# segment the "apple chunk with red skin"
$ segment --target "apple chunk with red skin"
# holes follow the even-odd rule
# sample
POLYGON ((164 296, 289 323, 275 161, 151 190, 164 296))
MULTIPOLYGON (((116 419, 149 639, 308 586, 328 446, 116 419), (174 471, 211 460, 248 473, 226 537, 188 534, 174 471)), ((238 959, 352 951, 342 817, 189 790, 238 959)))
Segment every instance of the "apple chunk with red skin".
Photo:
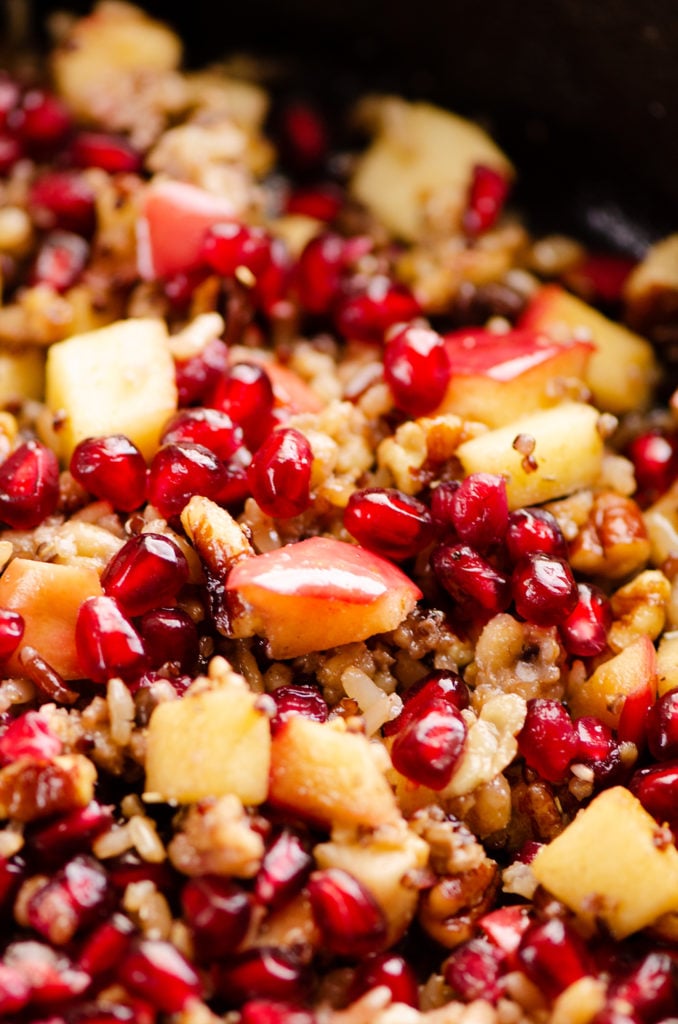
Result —
POLYGON ((467 419, 476 419, 493 427, 505 425, 530 412, 556 404, 563 396, 563 389, 558 387, 558 382, 573 379, 583 380, 594 346, 584 341, 560 344, 542 334, 529 330, 514 330, 499 334, 480 328, 452 332, 444 336, 451 374, 447 392, 436 413, 455 413, 467 419))
POLYGON ((360 547, 330 538, 315 537, 247 559, 234 566, 225 582, 235 636, 262 635, 267 639, 271 658, 288 658, 361 640, 396 628, 415 606, 422 592, 401 570, 386 560, 360 547))

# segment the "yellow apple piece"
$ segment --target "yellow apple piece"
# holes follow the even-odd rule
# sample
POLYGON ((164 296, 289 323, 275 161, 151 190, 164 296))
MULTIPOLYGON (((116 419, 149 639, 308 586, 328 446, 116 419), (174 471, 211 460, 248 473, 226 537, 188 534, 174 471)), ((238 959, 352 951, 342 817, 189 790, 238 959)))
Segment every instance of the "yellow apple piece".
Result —
POLYGON ((642 720, 646 709, 655 702, 657 694, 657 661, 655 648, 648 636, 640 636, 622 651, 600 665, 586 681, 571 684, 568 696, 568 703, 575 718, 593 715, 612 729, 619 730, 623 725, 624 738, 635 740, 634 717, 642 720), (629 727, 632 734, 628 734, 629 727))
POLYGON ((619 786, 604 791, 591 802, 560 835, 539 851, 531 863, 531 868, 539 883, 589 925, 600 919, 617 940, 652 924, 663 914, 678 910, 678 852, 673 842, 659 841, 660 827, 628 789, 619 786))
POLYGON ((152 713, 148 728, 146 763, 146 791, 167 800, 189 803, 210 797, 236 795, 244 805, 258 805, 267 798, 271 747, 269 720, 264 710, 259 707, 257 695, 251 692, 244 681, 231 680, 214 689, 187 693, 179 700, 159 704, 152 713))
POLYGON ((583 488, 593 486, 600 476, 604 451, 603 440, 598 428, 599 413, 591 405, 567 401, 550 409, 539 411, 476 437, 460 445, 456 452, 466 475, 485 471, 506 477, 509 506, 512 510, 565 496, 583 488))
POLYGON ((2 669, 5 674, 24 675, 18 655, 25 646, 33 647, 42 658, 66 680, 82 678, 75 642, 75 627, 80 606, 85 600, 103 594, 98 574, 93 568, 40 562, 17 557, 11 561, 0 578, 0 608, 18 612, 24 617, 25 629, 21 644, 2 669))
POLYGON ((657 692, 659 697, 672 690, 678 688, 678 631, 674 630, 663 634, 659 643, 657 651, 657 692))
POLYGON ((2 345, 0 349, 0 407, 26 398, 41 399, 44 393, 45 363, 44 349, 36 347, 30 347, 14 349, 2 345))
POLYGON ((315 537, 238 562, 227 577, 226 589, 230 599, 234 634, 238 636, 261 635, 267 639, 271 658, 288 658, 361 640, 396 628, 414 607, 421 594, 417 586, 395 565, 361 547, 329 538, 315 537))
POLYGON ((634 268, 625 283, 624 294, 627 315, 630 323, 635 327, 655 321, 669 320, 678 306, 678 232, 665 238, 650 247, 642 261, 634 268))
POLYGON ((587 364, 594 347, 586 342, 559 344, 541 334, 530 331, 513 330, 503 334, 474 328, 446 334, 446 349, 449 360, 451 375, 446 394, 435 414, 455 413, 463 418, 480 421, 492 427, 503 426, 533 411, 553 406, 563 399, 563 390, 567 382, 584 379, 587 364))
POLYGON ((67 459, 80 441, 88 437, 124 433, 149 460, 156 451, 163 426, 178 406, 174 363, 168 347, 166 326, 163 321, 149 318, 119 321, 101 329, 72 337, 50 347, 47 360, 47 404, 60 421, 59 435, 63 448, 62 455, 67 459))
POLYGON ((612 321, 586 303, 554 283, 543 287, 536 293, 521 320, 520 326, 545 333, 560 341, 568 341, 574 338, 592 341, 596 348, 589 361, 585 379, 598 406, 614 413, 630 412, 649 405, 658 376, 658 367, 653 348, 649 342, 620 324, 612 321))
POLYGON ((479 126, 436 106, 421 102, 411 103, 392 97, 377 100, 371 111, 376 117, 378 132, 370 147, 359 161, 350 185, 352 195, 395 235, 407 240, 417 240, 425 227, 427 206, 444 209, 445 222, 458 228, 465 208, 474 170, 477 165, 484 165, 511 179, 513 175, 511 164, 503 153, 479 126))
POLYGON ((271 803, 303 818, 320 824, 376 827, 399 819, 393 792, 377 764, 370 742, 363 735, 346 732, 335 724, 317 722, 299 715, 291 717, 279 727, 272 741, 269 799, 271 803))

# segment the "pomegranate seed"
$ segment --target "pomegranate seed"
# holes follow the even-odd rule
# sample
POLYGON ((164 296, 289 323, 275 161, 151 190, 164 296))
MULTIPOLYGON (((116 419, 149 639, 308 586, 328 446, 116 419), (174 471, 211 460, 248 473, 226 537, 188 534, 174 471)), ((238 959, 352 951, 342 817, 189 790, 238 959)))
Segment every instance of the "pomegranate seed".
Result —
MULTIPOLYGON (((68 1024, 155 1024, 156 1018, 155 1010, 147 1004, 135 1000, 133 1005, 126 1005, 120 1004, 112 1005, 95 1002, 87 1002, 68 1011, 68 1024)), ((51 1024, 51 1022, 39 1022, 39 1024, 51 1024)))
POLYGON ((446 981, 460 998, 467 1002, 482 998, 495 1003, 502 993, 501 976, 506 954, 483 938, 472 940, 464 944, 447 959, 443 966, 443 973, 446 981))
POLYGON ((254 456, 248 471, 248 479, 253 497, 264 512, 274 518, 284 519, 299 515, 309 507, 311 501, 310 488, 313 455, 310 444, 304 434, 293 428, 283 428, 276 431, 263 443, 254 456))
POLYGON ((454 494, 460 485, 460 481, 446 481, 439 484, 432 492, 430 501, 432 518, 435 524, 443 530, 453 530, 453 516, 452 511, 454 494))
POLYGON ((216 503, 230 509, 240 507, 250 495, 248 476, 248 469, 251 462, 251 455, 247 449, 242 446, 224 466, 225 478, 215 498, 216 503))
POLYGON ((612 1001, 628 1005, 644 1021, 656 1021, 672 1013, 676 1005, 676 986, 674 978, 674 965, 672 957, 667 952, 653 951, 646 955, 632 971, 611 985, 608 998, 612 1001))
POLYGON ((240 1014, 240 1024, 317 1024, 317 1019, 313 1013, 291 1004, 262 999, 255 999, 247 1002, 242 1006, 240 1014))
POLYGON ((407 323, 421 314, 420 306, 411 291, 404 285, 393 282, 386 276, 374 276, 366 286, 352 290, 338 301, 335 313, 335 322, 338 333, 344 338, 367 342, 382 343, 388 329, 397 323, 407 323))
POLYGON ((338 235, 333 233, 325 233, 312 238, 307 244, 300 255, 295 274, 295 287, 302 309, 313 314, 325 314, 330 311, 337 297, 345 264, 346 241, 338 235))
POLYGON ((303 888, 313 863, 313 859, 308 852, 299 836, 288 829, 283 829, 273 840, 268 847, 262 861, 261 867, 256 877, 254 889, 254 897, 260 904, 269 908, 276 908, 285 902, 303 888))
POLYGON ((424 416, 434 411, 443 400, 451 377, 450 363, 444 339, 434 331, 424 327, 408 326, 388 338, 384 353, 384 378, 391 391, 395 405, 400 410, 413 417, 424 416))
POLYGON ((173 312, 179 315, 187 313, 196 291, 210 276, 208 268, 202 266, 193 267, 178 272, 162 280, 164 294, 173 312))
POLYGON ((281 239, 273 239, 270 252, 270 259, 266 266, 257 276, 251 293, 256 308, 262 311, 267 317, 273 317, 284 311, 278 306, 286 298, 291 279, 292 265, 289 253, 285 244, 281 239))
POLYGON ((558 784, 563 782, 569 765, 578 752, 577 734, 566 709, 559 701, 545 698, 528 699, 526 718, 522 729, 518 736, 518 749, 528 765, 547 781, 558 784))
POLYGON ((15 165, 24 155, 24 150, 20 141, 12 135, 0 130, 0 175, 8 175, 12 170, 15 165))
POLYGON ((28 902, 27 911, 29 926, 54 945, 65 945, 80 931, 91 923, 94 917, 101 913, 109 899, 109 882, 105 871, 93 858, 80 856, 71 860, 52 877, 45 885, 33 892, 28 902))
POLYGON ((24 634, 25 624, 23 617, 20 613, 7 609, 0 609, 0 662, 9 658, 17 648, 24 634))
POLYGON ((86 267, 89 255, 89 246, 86 240, 76 233, 59 230, 55 230, 46 236, 39 249, 34 264, 31 277, 34 284, 46 284, 58 292, 66 291, 76 283, 86 267))
POLYGON ((609 756, 615 747, 615 741, 611 730, 605 725, 593 716, 584 716, 573 722, 577 740, 576 761, 585 763, 603 761, 609 756))
POLYGON ((392 1002, 419 1008, 419 995, 417 981, 413 970, 403 957, 391 952, 368 955, 356 970, 351 990, 351 1002, 365 993, 377 987, 384 986, 390 990, 392 1002))
POLYGON ((303 174, 320 169, 327 158, 329 147, 329 137, 326 123, 317 108, 307 101, 294 100, 286 103, 281 112, 278 125, 279 139, 279 147, 284 160, 297 172, 303 174))
POLYGON ((216 387, 219 381, 227 372, 229 359, 227 346, 218 338, 207 343, 200 353, 190 359, 176 362, 176 377, 179 405, 183 407, 201 403, 216 387))
POLYGON ((80 995, 89 985, 91 980, 88 974, 75 966, 61 951, 57 952, 41 942, 28 940, 11 943, 5 951, 4 965, 18 971, 31 988, 31 1002, 42 1005, 49 1004, 80 995))
POLYGON ((632 776, 629 782, 629 789, 638 799, 646 810, 661 824, 666 822, 673 830, 678 830, 678 760, 670 763, 639 769, 632 776))
POLYGON ((26 866, 22 858, 16 856, 10 859, 0 857, 0 907, 5 908, 14 898, 15 894, 24 878, 26 871, 26 866))
POLYGON ((194 969, 177 948, 170 943, 159 939, 144 939, 134 943, 120 964, 118 974, 121 981, 134 992, 146 999, 159 1010, 166 1013, 179 1013, 192 997, 198 997, 201 992, 200 978, 194 969))
POLYGON ((244 442, 242 429, 231 420, 227 413, 211 408, 193 408, 179 411, 167 424, 161 438, 161 444, 186 442, 200 444, 212 451, 222 460, 228 460, 244 442))
POLYGON ((336 867, 312 873, 308 885, 308 891, 313 917, 322 937, 323 948, 334 955, 350 957, 356 959, 379 950, 386 938, 386 923, 383 911, 363 884, 346 871, 336 867))
POLYGON ((578 599, 578 589, 569 565, 564 559, 539 553, 525 556, 515 566, 511 579, 511 589, 517 612, 524 619, 537 625, 546 626, 557 625, 570 615, 576 606, 578 599))
POLYGON ((197 955, 201 960, 220 959, 235 951, 239 947, 246 935, 252 918, 252 896, 230 879, 208 876, 188 880, 181 891, 181 902, 184 916, 191 931, 197 955))
POLYGON ((156 888, 169 894, 175 892, 177 888, 177 877, 167 862, 157 863, 144 862, 137 854, 129 853, 107 863, 111 882, 116 889, 124 891, 128 885, 138 882, 152 882, 156 888))
MULTIPOLYGON (((645 1024, 642 1018, 636 1013, 631 1011, 627 1005, 612 1003, 604 1006, 602 1010, 597 1013, 593 1019, 592 1024, 645 1024)), ((662 1022, 662 1024, 675 1024, 675 1018, 671 1018, 662 1022)))
POLYGON ((135 932, 135 927, 129 919, 120 913, 116 913, 109 919, 98 926, 88 937, 80 952, 78 962, 79 966, 89 974, 93 976, 105 973, 117 965, 120 960, 128 950, 135 932))
POLYGON ((34 528, 55 512, 59 497, 59 466, 56 456, 52 450, 38 441, 32 440, 21 444, 0 466, 0 520, 14 529, 26 530, 34 528))
POLYGON ((368 488, 353 492, 344 513, 344 526, 361 545, 383 556, 397 561, 415 556, 433 541, 435 530, 429 509, 420 501, 398 490, 389 488, 368 488))
POLYGON ((501 541, 505 534, 508 526, 508 503, 505 479, 497 475, 485 473, 474 473, 462 481, 449 495, 449 510, 453 527, 459 539, 482 553, 495 543, 501 541))
POLYGON ((30 848, 38 854, 42 861, 50 864, 65 860, 77 853, 89 849, 94 838, 111 827, 113 823, 113 815, 111 807, 93 801, 85 807, 73 810, 54 819, 32 831, 30 837, 30 848))
POLYGON ((415 718, 414 710, 397 733, 391 750, 391 758, 395 769, 411 781, 434 790, 441 790, 449 783, 464 749, 466 737, 466 725, 459 711, 452 703, 441 697, 434 697, 425 703, 415 718))
POLYGON ((56 151, 71 130, 71 117, 64 103, 51 93, 41 89, 32 89, 25 93, 20 104, 13 112, 9 119, 9 126, 33 152, 42 156, 56 151))
POLYGON ((411 686, 404 696, 404 705, 400 715, 383 725, 383 735, 388 736, 393 735, 405 725, 416 719, 431 701, 441 698, 447 701, 459 711, 469 707, 470 700, 468 687, 461 677, 454 672, 441 670, 430 674, 411 686))
POLYGON ((198 632, 194 622, 186 612, 178 608, 155 608, 148 611, 143 615, 139 624, 139 629, 151 668, 158 668, 169 663, 177 666, 180 671, 191 672, 195 669, 199 654, 199 641, 198 632))
POLYGON ((141 639, 114 599, 108 596, 88 598, 80 608, 76 624, 76 646, 83 675, 97 682, 103 683, 116 676, 126 679, 133 678, 142 672, 146 662, 145 653, 141 639))
POLYGON ((554 998, 570 985, 590 973, 586 952, 581 939, 567 923, 557 918, 553 918, 546 922, 534 924, 525 932, 518 950, 518 958, 526 974, 549 998, 554 998))
POLYGON ((625 282, 636 265, 636 261, 626 256, 607 253, 591 253, 569 273, 568 279, 576 290, 583 294, 587 301, 615 304, 622 300, 625 282))
POLYGON ((437 580, 459 605, 460 611, 464 612, 475 605, 492 614, 505 610, 510 603, 511 598, 509 582, 505 575, 497 570, 469 546, 459 544, 448 546, 441 546, 434 551, 430 561, 437 580))
POLYGON ((474 167, 469 194, 468 205, 463 217, 463 228, 466 234, 473 238, 485 232, 494 226, 502 210, 509 191, 509 183, 505 175, 487 166, 479 164, 474 167))
POLYGON ((271 236, 261 228, 251 227, 234 222, 218 224, 208 230, 202 247, 201 258, 215 273, 225 277, 232 277, 240 267, 244 267, 256 277, 266 269, 271 258, 271 236))
POLYGON ((11 112, 18 106, 21 96, 21 91, 19 85, 3 70, 0 74, 0 128, 4 128, 11 112))
POLYGON ((226 478, 224 466, 214 453, 201 445, 183 442, 165 445, 158 450, 151 463, 148 479, 148 499, 166 519, 179 514, 193 495, 201 495, 214 500, 226 478))
POLYGON ((45 717, 36 711, 27 711, 14 720, 0 737, 0 761, 7 763, 23 757, 33 758, 39 760, 50 760, 62 753, 63 745, 60 739, 53 734, 45 717))
POLYGON ((527 555, 542 553, 561 558, 567 558, 567 544, 556 519, 549 511, 536 508, 522 508, 509 513, 508 524, 505 540, 510 560, 515 563, 527 555))
POLYGON ((274 396, 271 381, 265 370, 257 364, 241 362, 230 367, 228 373, 219 380, 207 405, 225 412, 242 428, 247 446, 252 450, 256 450, 268 435, 271 415, 274 404, 274 396))
POLYGON ((591 657, 603 652, 607 646, 607 635, 612 623, 612 613, 609 600, 599 588, 587 583, 578 583, 578 599, 574 609, 560 625, 559 630, 563 644, 569 654, 579 657, 591 657))
POLYGON ((666 761, 678 758, 678 689, 674 689, 660 696, 647 713, 646 721, 648 746, 653 757, 660 761, 666 761))
POLYGON ((285 721, 294 715, 300 714, 313 720, 321 722, 326 721, 329 713, 327 703, 315 687, 297 684, 292 684, 279 687, 270 694, 276 705, 276 710, 271 722, 271 729, 275 733, 285 721))
POLYGON ((231 1005, 241 1005, 249 1000, 258 999, 287 1002, 302 999, 307 991, 307 973, 295 956, 284 950, 265 947, 257 947, 231 958, 228 964, 218 967, 215 973, 216 991, 231 1005))
POLYGON ((91 234, 95 225, 95 194, 86 179, 81 174, 65 171, 55 171, 47 174, 38 179, 31 188, 29 200, 32 213, 41 227, 51 229, 58 228, 87 236, 91 234))
POLYGON ((106 566, 101 578, 101 584, 105 594, 115 599, 124 614, 130 617, 138 616, 161 604, 174 598, 183 585, 187 582, 189 572, 188 563, 182 550, 169 536, 152 533, 141 533, 127 541, 106 566))
POLYGON ((140 450, 124 435, 117 434, 96 438, 88 438, 79 443, 74 450, 70 462, 70 472, 78 483, 97 498, 109 501, 117 509, 128 512, 138 508, 145 501, 146 483, 146 463, 140 450))
MULTIPOLYGON (((509 958, 518 949, 522 936, 530 925, 530 919, 524 907, 520 906, 509 906, 499 908, 481 917, 477 923, 487 937, 509 958)), ((535 848, 530 860, 523 860, 520 855, 516 859, 529 864, 542 844, 529 841, 523 848, 530 846, 535 848)))
POLYGON ((329 224, 336 219, 344 203, 344 193, 338 186, 328 183, 310 187, 297 189, 291 193, 286 202, 286 213, 306 216, 329 224))
POLYGON ((105 133, 84 131, 78 133, 72 141, 69 152, 72 163, 76 166, 83 168, 98 167, 111 174, 120 173, 138 173, 142 167, 142 158, 138 151, 122 136, 105 133))
POLYGON ((6 1021, 10 1019, 5 1015, 19 1011, 25 1007, 30 1000, 32 987, 25 976, 13 966, 0 962, 0 1012, 6 1021))
POLYGON ((635 438, 628 447, 627 454, 633 463, 638 491, 638 498, 644 504, 649 504, 665 493, 678 477, 678 438, 675 434, 667 435, 654 431, 635 438))

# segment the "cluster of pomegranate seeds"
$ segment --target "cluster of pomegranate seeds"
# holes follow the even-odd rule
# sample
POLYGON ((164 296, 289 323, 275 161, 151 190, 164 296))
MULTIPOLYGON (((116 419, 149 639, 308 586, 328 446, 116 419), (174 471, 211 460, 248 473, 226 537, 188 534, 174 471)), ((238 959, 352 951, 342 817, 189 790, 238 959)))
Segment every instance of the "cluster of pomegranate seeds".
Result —
POLYGON ((114 508, 128 512, 137 508, 144 502, 146 494, 146 464, 141 452, 125 435, 116 434, 98 438, 87 438, 76 446, 70 460, 70 472, 79 484, 96 497, 110 501, 114 508))
POLYGON ((56 511, 59 498, 59 465, 54 451, 38 441, 32 440, 20 445, 0 466, 0 520, 14 529, 32 529, 56 511))
POLYGON ((307 888, 314 920, 321 933, 323 946, 329 953, 355 959, 380 950, 386 937, 386 922, 383 912, 364 885, 343 869, 333 868, 312 873, 307 888))
POLYGON ((435 536, 435 530, 430 511, 423 502, 393 488, 367 488, 353 492, 344 513, 344 526, 361 545, 385 557, 398 561, 412 557, 431 544, 435 536))
POLYGON ((146 653, 141 638, 114 598, 107 596, 89 598, 81 605, 76 624, 76 647, 84 676, 102 684, 115 675, 129 680, 141 674, 146 664, 146 653))
POLYGON ((310 444, 304 434, 294 428, 282 428, 273 432, 257 451, 248 469, 248 480, 252 495, 262 510, 271 517, 283 519, 301 515, 311 503, 310 489, 313 455, 310 444))

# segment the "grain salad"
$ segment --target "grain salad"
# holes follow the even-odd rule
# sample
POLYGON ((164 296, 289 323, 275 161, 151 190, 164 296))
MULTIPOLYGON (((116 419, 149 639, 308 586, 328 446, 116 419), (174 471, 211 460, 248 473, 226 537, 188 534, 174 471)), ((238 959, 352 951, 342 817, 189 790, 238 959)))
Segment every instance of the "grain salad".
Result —
POLYGON ((678 235, 666 235, 640 262, 560 236, 534 237, 510 202, 517 169, 482 127, 429 103, 367 95, 337 125, 314 103, 265 85, 255 65, 240 79, 229 64, 184 71, 181 42, 171 29, 128 3, 105 0, 84 17, 58 15, 48 62, 21 54, 0 75, 0 1019, 20 1024, 665 1024, 678 1018, 678 392, 671 394, 678 305, 678 235))

